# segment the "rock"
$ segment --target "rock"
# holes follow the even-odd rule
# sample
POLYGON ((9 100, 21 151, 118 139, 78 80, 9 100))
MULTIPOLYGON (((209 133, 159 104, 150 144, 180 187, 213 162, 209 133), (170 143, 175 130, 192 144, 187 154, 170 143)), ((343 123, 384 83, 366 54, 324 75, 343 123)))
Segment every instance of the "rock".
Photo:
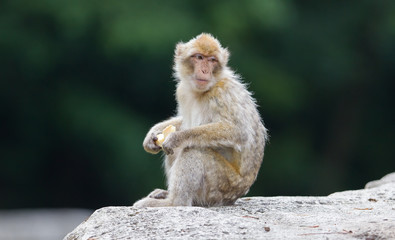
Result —
POLYGON ((60 239, 63 237, 80 223, 91 215, 93 211, 82 209, 22 209, 18 210, 0 210, 0 240, 47 240, 60 239))
POLYGON ((365 185, 365 189, 370 188, 372 188, 383 185, 384 184, 392 182, 395 183, 395 172, 388 174, 383 177, 379 180, 377 180, 369 182, 365 185))
POLYGON ((334 193, 326 197, 249 197, 240 199, 232 206, 207 208, 197 207, 176 207, 136 209, 132 207, 106 207, 98 210, 87 220, 66 236, 63 240, 124 239, 395 239, 395 182, 390 182, 374 188, 334 193))

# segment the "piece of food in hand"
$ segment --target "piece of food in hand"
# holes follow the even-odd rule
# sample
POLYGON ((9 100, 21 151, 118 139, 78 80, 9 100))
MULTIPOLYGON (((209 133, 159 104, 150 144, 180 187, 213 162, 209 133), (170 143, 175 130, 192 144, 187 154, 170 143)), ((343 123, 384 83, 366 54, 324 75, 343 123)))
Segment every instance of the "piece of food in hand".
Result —
POLYGON ((165 138, 171 133, 176 131, 176 127, 172 125, 168 125, 162 132, 163 133, 165 138))
POLYGON ((160 133, 162 134, 158 134, 157 137, 157 141, 156 139, 155 144, 161 147, 165 139, 164 134, 160 133))
POLYGON ((157 135, 157 140, 155 141, 156 145, 160 146, 161 148, 162 146, 162 145, 165 140, 169 134, 176 131, 176 127, 172 125, 170 125, 166 127, 162 132, 162 133, 157 135))

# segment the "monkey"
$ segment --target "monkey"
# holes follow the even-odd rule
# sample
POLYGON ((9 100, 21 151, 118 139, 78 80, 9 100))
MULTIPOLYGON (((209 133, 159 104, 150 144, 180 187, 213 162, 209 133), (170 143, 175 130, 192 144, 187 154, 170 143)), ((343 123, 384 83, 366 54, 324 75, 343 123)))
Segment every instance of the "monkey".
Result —
POLYGON ((231 205, 239 198, 245 195, 255 181, 263 159, 265 145, 268 138, 268 134, 258 111, 256 101, 239 76, 227 65, 230 53, 227 48, 222 47, 219 41, 209 33, 203 33, 189 41, 176 44, 173 67, 176 86, 177 114, 169 119, 154 125, 147 134, 143 142, 144 149, 149 153, 156 154, 161 151, 165 152, 164 166, 168 190, 156 189, 146 197, 134 203, 135 208, 152 207, 179 206, 206 206, 204 207, 231 205), (168 125, 176 126, 176 131, 168 135, 160 148, 156 143, 157 136, 168 125))

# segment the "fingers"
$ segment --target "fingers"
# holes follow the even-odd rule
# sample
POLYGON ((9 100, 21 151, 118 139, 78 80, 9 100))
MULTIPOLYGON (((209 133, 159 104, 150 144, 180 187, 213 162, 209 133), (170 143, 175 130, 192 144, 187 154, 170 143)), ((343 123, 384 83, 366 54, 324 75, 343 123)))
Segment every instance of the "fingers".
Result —
POLYGON ((166 155, 172 155, 174 153, 173 149, 165 145, 163 145, 162 148, 166 155))
POLYGON ((159 152, 161 149, 161 147, 156 144, 156 140, 157 140, 155 135, 153 134, 148 138, 146 139, 143 145, 145 150, 148 152, 155 154, 159 152))

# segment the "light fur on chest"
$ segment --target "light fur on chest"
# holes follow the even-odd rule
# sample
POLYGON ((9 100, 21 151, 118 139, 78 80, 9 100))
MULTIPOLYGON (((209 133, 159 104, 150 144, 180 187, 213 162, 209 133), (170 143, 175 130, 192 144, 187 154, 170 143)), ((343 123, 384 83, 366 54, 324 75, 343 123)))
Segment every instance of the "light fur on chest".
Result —
POLYGON ((203 103, 199 101, 197 101, 195 97, 189 96, 184 96, 182 102, 180 102, 179 109, 179 113, 183 118, 182 128, 187 129, 205 124, 211 122, 213 118, 212 114, 207 103, 203 103))

